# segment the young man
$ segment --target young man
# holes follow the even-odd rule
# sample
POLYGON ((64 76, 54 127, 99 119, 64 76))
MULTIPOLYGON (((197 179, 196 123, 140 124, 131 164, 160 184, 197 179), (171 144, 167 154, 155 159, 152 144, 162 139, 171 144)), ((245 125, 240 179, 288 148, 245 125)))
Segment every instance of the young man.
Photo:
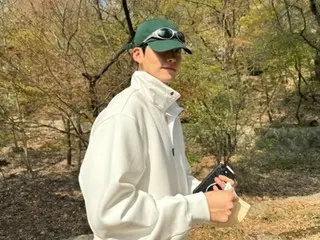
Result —
MULTIPOLYGON (((133 60, 138 64, 138 70, 132 74, 131 86, 119 93, 100 114, 93 125, 88 148, 80 172, 79 179, 85 202, 88 219, 96 240, 115 239, 131 240, 136 239, 186 239, 188 229, 195 223, 203 221, 227 222, 237 199, 233 189, 229 190, 219 190, 203 193, 192 194, 193 190, 200 182, 193 177, 186 157, 181 125, 178 115, 182 110, 176 102, 181 95, 167 85, 174 80, 174 78, 180 66, 181 60, 181 50, 191 53, 185 44, 185 37, 171 21, 161 18, 146 20, 138 28, 131 46, 133 60)), ((221 185, 227 181, 234 185, 233 181, 221 175, 216 181, 221 185)))

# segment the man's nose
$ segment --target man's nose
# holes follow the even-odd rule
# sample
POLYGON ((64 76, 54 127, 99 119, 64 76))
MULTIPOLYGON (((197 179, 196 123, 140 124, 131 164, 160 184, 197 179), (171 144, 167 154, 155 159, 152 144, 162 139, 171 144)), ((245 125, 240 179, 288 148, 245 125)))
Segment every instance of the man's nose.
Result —
POLYGON ((167 54, 167 61, 170 62, 176 62, 177 58, 177 56, 173 51, 169 51, 167 54))
POLYGON ((175 56, 171 56, 167 58, 167 62, 171 63, 175 63, 177 61, 175 56))

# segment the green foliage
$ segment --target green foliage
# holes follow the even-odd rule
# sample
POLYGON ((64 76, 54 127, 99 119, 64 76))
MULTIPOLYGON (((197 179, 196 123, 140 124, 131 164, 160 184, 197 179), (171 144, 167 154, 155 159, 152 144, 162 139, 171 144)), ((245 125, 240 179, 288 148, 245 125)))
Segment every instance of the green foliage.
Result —
POLYGON ((205 154, 217 155, 218 159, 227 161, 234 152, 237 144, 237 127, 238 125, 236 117, 238 114, 237 104, 238 99, 229 92, 223 91, 218 93, 213 97, 204 99, 198 107, 194 109, 196 111, 197 121, 193 126, 194 136, 196 140, 200 143, 205 154))
POLYGON ((186 156, 189 162, 189 163, 193 164, 191 163, 198 163, 200 160, 202 155, 198 153, 199 154, 192 152, 187 152, 186 156))
MULTIPOLYGON (((315 46, 320 46, 319 27, 310 9, 308 1, 246 1, 242 0, 226 1, 211 0, 199 1, 171 1, 167 0, 153 1, 149 0, 145 1, 132 0, 128 1, 131 18, 134 28, 144 19, 157 16, 165 16, 177 23, 187 36, 187 45, 194 51, 191 56, 184 54, 180 74, 172 86, 182 94, 180 103, 185 109, 185 117, 188 122, 185 127, 189 159, 196 161, 199 155, 211 154, 216 155, 218 160, 227 159, 237 151, 245 128, 268 125, 270 121, 276 122, 285 119, 292 122, 298 114, 302 120, 318 119, 320 81, 315 81, 314 70, 315 46)), ((94 118, 92 106, 93 102, 101 110, 113 96, 127 86, 134 67, 128 53, 123 54, 100 79, 94 87, 81 73, 87 73, 91 75, 98 73, 106 62, 115 56, 129 37, 127 25, 122 7, 119 1, 111 1, 99 11, 93 1, 53 1, 34 1, 32 7, 25 2, 8 4, 8 10, 2 13, 1 18, 2 22, 0 36, 5 46, 0 45, 0 80, 1 120, 7 124, 8 120, 20 118, 16 115, 19 104, 20 116, 25 122, 36 124, 39 118, 56 120, 62 117, 70 119, 74 124, 71 130, 74 134, 79 126, 85 126, 88 130, 94 118)), ((280 144, 289 149, 293 147, 286 140, 291 139, 289 135, 281 139, 264 136, 258 144, 257 157, 261 151, 266 156, 280 144)), ((298 150, 304 154, 293 154, 293 150, 287 154, 292 159, 301 160, 306 152, 302 149, 298 150)), ((312 157, 318 156, 316 149, 311 147, 312 157)), ((276 159, 276 155, 270 155, 268 159, 276 159)), ((279 151, 279 157, 285 159, 284 155, 279 151)), ((29 127, 23 124, 22 129, 29 127)))
POLYGON ((268 172, 276 169, 279 170, 288 170, 297 171, 308 170, 311 172, 318 172, 320 168, 319 158, 320 160, 320 128, 316 127, 301 127, 297 128, 293 127, 294 128, 275 128, 267 129, 265 133, 257 141, 255 149, 249 153, 245 154, 245 161, 250 162, 255 162, 254 165, 259 168, 259 172, 268 172))

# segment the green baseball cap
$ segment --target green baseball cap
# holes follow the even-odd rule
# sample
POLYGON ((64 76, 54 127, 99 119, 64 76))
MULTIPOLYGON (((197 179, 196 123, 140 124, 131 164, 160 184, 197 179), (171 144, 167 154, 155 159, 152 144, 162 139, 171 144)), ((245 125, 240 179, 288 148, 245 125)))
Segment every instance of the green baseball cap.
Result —
POLYGON ((182 41, 175 37, 168 39, 163 39, 151 38, 144 43, 144 40, 148 38, 152 33, 159 29, 164 28, 169 28, 175 31, 179 31, 177 25, 167 19, 163 18, 154 18, 146 20, 139 25, 136 31, 135 36, 132 42, 131 47, 137 47, 146 44, 152 49, 157 52, 162 52, 167 51, 173 49, 184 49, 187 53, 192 54, 192 51, 188 48, 186 46, 185 42, 182 41))

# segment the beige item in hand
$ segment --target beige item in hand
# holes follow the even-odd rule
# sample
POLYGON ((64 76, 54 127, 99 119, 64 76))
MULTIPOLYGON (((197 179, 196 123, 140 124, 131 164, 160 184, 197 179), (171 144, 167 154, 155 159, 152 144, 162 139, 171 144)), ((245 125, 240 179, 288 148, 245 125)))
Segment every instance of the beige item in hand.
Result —
POLYGON ((240 222, 244 219, 248 212, 251 206, 246 202, 240 198, 239 199, 235 204, 234 208, 232 209, 232 213, 228 221, 224 223, 216 222, 212 222, 213 225, 217 227, 231 227, 240 222))

